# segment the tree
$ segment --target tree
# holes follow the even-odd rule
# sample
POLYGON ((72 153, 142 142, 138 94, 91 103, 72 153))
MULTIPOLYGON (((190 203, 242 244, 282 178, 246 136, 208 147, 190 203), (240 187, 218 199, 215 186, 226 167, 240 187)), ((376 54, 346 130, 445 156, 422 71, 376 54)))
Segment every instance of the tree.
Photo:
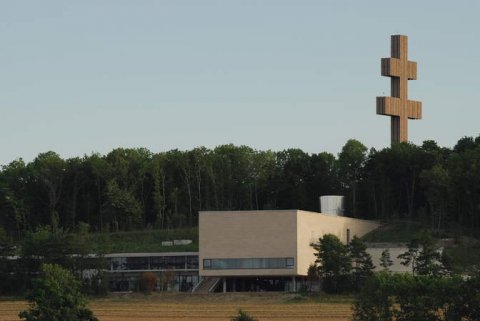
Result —
POLYGON ((418 256, 416 260, 417 270, 419 275, 424 275, 439 276, 443 270, 443 267, 441 263, 441 254, 439 251, 439 247, 435 239, 427 232, 423 232, 418 241, 420 247, 420 251, 418 256))
POLYGON ((318 269, 317 268, 315 265, 316 264, 310 264, 308 269, 307 272, 307 291, 312 291, 313 285, 319 281, 318 269))
POLYGON ((306 209, 314 211, 318 211, 318 197, 322 195, 338 195, 341 191, 341 186, 338 173, 338 163, 334 155, 324 152, 317 154, 312 154, 310 158, 310 165, 309 167, 310 173, 307 177, 307 182, 308 186, 307 191, 307 200, 306 209))
MULTIPOLYGON (((28 232, 22 243, 21 262, 23 263, 26 275, 36 275, 40 270, 42 264, 57 264, 82 277, 85 269, 86 258, 94 252, 92 243, 88 233, 89 227, 87 223, 80 222, 77 226, 76 233, 68 233, 62 228, 53 229, 51 226, 40 226, 33 232, 28 232)), ((100 256, 94 261, 89 262, 89 270, 97 270, 98 274, 104 267, 104 263, 100 256)))
POLYGON ((438 276, 443 271, 443 267, 441 263, 441 255, 435 240, 428 232, 424 232, 418 237, 412 239, 408 245, 408 250, 404 253, 398 256, 402 261, 401 264, 407 266, 412 265, 412 274, 438 276))
POLYGON ((14 248, 12 240, 8 237, 5 231, 1 225, 0 227, 0 294, 4 294, 12 290, 14 286, 10 283, 12 283, 12 276, 9 264, 11 261, 12 263, 15 261, 9 259, 8 257, 14 254, 14 248))
POLYGON ((115 232, 120 227, 124 229, 131 229, 139 225, 141 220, 141 207, 138 201, 134 196, 133 193, 128 190, 120 188, 116 180, 110 180, 107 185, 105 209, 107 213, 110 213, 115 232))
POLYGON ((315 262, 318 266, 320 276, 322 277, 324 290, 328 292, 338 292, 344 290, 345 282, 352 268, 352 263, 349 255, 347 246, 342 243, 338 238, 338 237, 332 234, 325 234, 318 242, 312 245, 316 251, 315 255, 317 258, 315 262))
POLYGON ((352 263, 352 273, 355 285, 357 289, 361 287, 367 278, 372 275, 373 271, 375 267, 373 263, 370 255, 366 251, 366 246, 358 237, 354 236, 348 246, 349 253, 352 263))
POLYGON ((80 292, 80 282, 68 271, 57 265, 46 264, 42 266, 42 274, 39 278, 35 279, 33 290, 27 297, 30 304, 29 309, 19 313, 19 317, 28 321, 61 321, 65 320, 74 321, 99 321, 86 306, 86 300, 80 292))
POLYGON ((442 165, 436 164, 431 169, 422 171, 420 177, 424 187, 428 205, 429 206, 431 219, 430 219, 432 228, 439 229, 444 226, 447 214, 448 206, 450 202, 450 185, 451 187, 450 178, 448 172, 442 165))
POLYGON ((231 321, 258 321, 258 320, 252 317, 246 312, 240 309, 237 316, 231 319, 231 321))
POLYGON ((73 254, 70 244, 68 234, 61 228, 56 229, 49 226, 38 226, 34 232, 28 232, 23 240, 21 248, 22 251, 21 256, 27 265, 27 269, 32 273, 37 273, 39 268, 39 262, 43 263, 58 264, 69 269, 73 269, 73 262, 72 257, 68 254, 73 254))
POLYGON ((64 192, 63 203, 64 207, 63 212, 64 222, 63 226, 75 229, 76 225, 78 221, 77 217, 79 204, 79 197, 82 189, 87 180, 85 169, 85 163, 79 158, 77 157, 66 160, 66 165, 64 183, 64 192))
POLYGON ((390 253, 389 249, 384 249, 386 250, 382 251, 380 261, 381 262, 380 265, 383 269, 385 271, 389 271, 389 268, 393 265, 393 261, 391 259, 390 253))
POLYGON ((276 162, 277 168, 275 180, 277 181, 276 192, 276 201, 279 208, 304 208, 307 201, 308 190, 307 181, 311 178, 310 163, 310 158, 308 154, 299 149, 287 149, 276 154, 277 159, 276 162))
POLYGON ((415 239, 410 240, 407 251, 399 255, 398 258, 401 259, 401 264, 405 266, 411 266, 412 268, 412 274, 415 275, 417 271, 417 260, 419 253, 419 248, 418 239, 413 238, 415 239))
POLYGON ((33 173, 36 180, 38 180, 46 189, 48 197, 48 210, 50 217, 50 223, 53 229, 60 226, 60 218, 57 209, 57 205, 59 202, 62 195, 63 188, 62 187, 65 171, 65 161, 56 153, 52 151, 39 154, 31 164, 33 173))
POLYGON ((7 234, 20 236, 26 229, 29 223, 27 219, 28 209, 27 207, 28 195, 26 191, 28 178, 29 176, 27 167, 22 159, 18 159, 5 166, 2 166, 2 170, 0 173, 0 224, 2 224, 7 234))
POLYGON ((382 272, 371 276, 364 285, 361 290, 357 295, 356 301, 353 305, 353 312, 352 321, 393 321, 393 316, 394 312, 392 307, 393 303, 393 300, 391 296, 393 284, 387 284, 390 280, 389 274, 382 272))
POLYGON ((357 298, 353 310, 353 321, 464 321, 479 320, 480 298, 478 294, 479 284, 475 277, 465 281, 461 277, 441 278, 429 276, 413 276, 409 274, 391 274, 382 272, 371 276, 357 298))
POLYGON ((354 139, 350 139, 343 147, 338 157, 340 176, 343 185, 349 192, 351 196, 351 210, 353 217, 357 217, 357 186, 361 179, 363 170, 366 160, 366 156, 367 148, 360 142, 354 139))

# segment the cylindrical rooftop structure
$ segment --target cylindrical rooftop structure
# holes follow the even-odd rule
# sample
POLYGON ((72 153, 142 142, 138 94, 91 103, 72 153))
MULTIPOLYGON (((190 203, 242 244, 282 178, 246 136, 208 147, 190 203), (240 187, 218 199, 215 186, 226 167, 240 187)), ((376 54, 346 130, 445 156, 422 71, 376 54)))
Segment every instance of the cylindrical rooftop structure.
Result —
POLYGON ((339 216, 343 216, 344 214, 344 196, 336 195, 327 195, 323 196, 320 196, 320 205, 321 213, 326 214, 339 216))

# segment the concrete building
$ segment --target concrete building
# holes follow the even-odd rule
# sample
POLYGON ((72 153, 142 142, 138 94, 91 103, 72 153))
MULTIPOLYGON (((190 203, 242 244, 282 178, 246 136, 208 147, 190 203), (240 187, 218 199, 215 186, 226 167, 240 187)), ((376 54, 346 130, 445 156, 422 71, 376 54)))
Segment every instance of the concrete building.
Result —
POLYGON ((299 210, 270 210, 266 211, 207 211, 199 213, 199 275, 204 279, 203 283, 210 284, 210 288, 221 282, 223 291, 285 290, 294 292, 306 278, 309 265, 315 261, 314 250, 310 244, 317 242, 319 238, 328 233, 338 236, 343 242, 348 243, 353 236, 360 237, 380 226, 377 222, 299 210))
MULTIPOLYGON (((110 277, 110 290, 115 291, 139 290, 143 272, 154 272, 159 278, 159 282, 168 276, 169 280, 168 290, 204 292, 221 291, 298 291, 305 281, 310 264, 315 262, 315 251, 311 245, 326 234, 335 234, 342 242, 347 243, 355 236, 360 237, 380 226, 378 222, 357 219, 341 216, 341 212, 335 211, 327 214, 298 210, 263 210, 259 211, 204 211, 199 213, 199 252, 139 253, 121 253, 104 255, 108 262, 107 271, 110 277)), ((393 268, 399 272, 408 269, 400 265, 395 259, 400 248, 395 249, 391 246, 390 250, 395 263, 393 268)), ((373 257, 374 261, 378 261, 383 246, 378 245, 369 250, 373 257)))
POLYGON ((367 249, 367 253, 371 256, 373 264, 376 266, 374 271, 378 272, 383 270, 381 263, 381 257, 383 251, 388 250, 393 265, 389 267, 389 271, 396 273, 412 273, 412 265, 410 264, 406 266, 400 263, 403 261, 397 257, 409 250, 406 243, 366 243, 367 249))
MULTIPOLYGON (((158 276, 159 282, 164 279, 166 290, 173 291, 182 291, 187 292, 192 290, 197 284, 199 280, 198 271, 198 252, 167 252, 165 253, 115 253, 107 254, 103 256, 107 261, 107 267, 106 271, 109 275, 110 291, 116 292, 133 291, 137 291, 141 290, 141 286, 142 274, 146 272, 153 272, 158 276)), ((163 287, 159 283, 158 288, 163 287)))

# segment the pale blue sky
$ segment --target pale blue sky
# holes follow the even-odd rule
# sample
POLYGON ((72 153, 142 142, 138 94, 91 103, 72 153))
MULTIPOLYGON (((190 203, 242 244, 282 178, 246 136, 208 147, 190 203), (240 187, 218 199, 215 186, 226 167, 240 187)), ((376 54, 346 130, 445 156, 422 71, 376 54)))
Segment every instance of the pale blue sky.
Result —
POLYGON ((259 149, 279 150, 295 146, 311 153, 325 151, 337 154, 348 138, 356 138, 369 147, 383 148, 390 144, 389 118, 375 115, 375 96, 389 95, 390 79, 380 76, 380 58, 390 56, 390 34, 405 34, 409 36, 409 58, 418 62, 418 80, 409 82, 409 98, 423 101, 423 121, 410 121, 410 140, 418 144, 427 139, 433 139, 443 146, 451 147, 462 136, 477 136, 480 132, 480 1, 302 1, 194 0, 148 1, 144 0, 0 1, 0 165, 21 157, 29 161, 40 152, 54 150, 64 157, 80 156, 94 152, 106 153, 116 147, 146 147, 155 152, 178 148, 183 150, 202 145, 211 148, 224 143, 244 144, 259 149))

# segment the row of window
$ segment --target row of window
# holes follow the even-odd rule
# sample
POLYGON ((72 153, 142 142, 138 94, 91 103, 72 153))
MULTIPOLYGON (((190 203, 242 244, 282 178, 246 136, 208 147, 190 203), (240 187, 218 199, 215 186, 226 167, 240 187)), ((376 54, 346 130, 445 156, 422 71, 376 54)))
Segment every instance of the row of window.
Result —
POLYGON ((117 257, 111 259, 111 270, 115 271, 124 270, 198 270, 198 256, 192 256, 172 256, 150 257, 117 257))
MULTIPOLYGON (((140 270, 198 270, 198 256, 189 255, 191 256, 172 256, 150 257, 117 257, 111 259, 111 271, 117 271, 140 270)), ((207 270, 236 269, 294 269, 294 257, 284 257, 282 258, 241 258, 219 259, 203 259, 203 268, 207 270)))
MULTIPOLYGON (((188 274, 184 275, 174 275, 172 279, 161 281, 158 277, 155 288, 158 291, 165 291, 163 290, 172 291, 170 290, 179 291, 190 292, 193 288, 199 281, 199 277, 198 274, 188 274)), ((114 292, 133 291, 140 291, 142 288, 142 282, 141 278, 134 276, 124 277, 123 275, 120 277, 116 276, 112 276, 110 280, 110 290, 114 292)))
POLYGON ((284 258, 242 258, 220 259, 203 259, 203 268, 206 270, 236 269, 294 269, 294 257, 286 257, 284 258))

